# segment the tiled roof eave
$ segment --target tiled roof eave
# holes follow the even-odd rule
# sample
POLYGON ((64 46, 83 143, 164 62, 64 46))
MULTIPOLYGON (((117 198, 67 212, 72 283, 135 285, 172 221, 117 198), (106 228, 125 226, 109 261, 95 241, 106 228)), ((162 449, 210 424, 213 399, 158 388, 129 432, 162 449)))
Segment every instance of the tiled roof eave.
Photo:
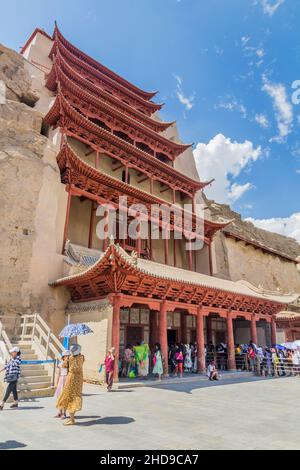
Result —
POLYGON ((101 100, 101 98, 97 98, 92 95, 87 91, 81 88, 75 83, 65 76, 60 68, 59 73, 62 73, 62 79, 60 75, 58 80, 71 90, 71 93, 74 93, 77 97, 87 101, 96 107, 104 108, 104 110, 109 112, 112 115, 118 116, 122 120, 130 126, 132 126, 140 131, 142 130, 146 135, 154 140, 158 141, 163 145, 171 148, 174 153, 175 157, 176 157, 183 153, 186 149, 192 146, 189 144, 179 144, 174 142, 160 134, 140 123, 127 115, 101 100))
MULTIPOLYGON (((262 292, 260 293, 255 293, 254 290, 259 291, 253 287, 253 293, 249 289, 247 293, 242 287, 232 281, 223 281, 224 287, 218 287, 213 285, 213 281, 217 279, 221 281, 220 279, 211 277, 212 283, 208 282, 206 283, 196 280, 194 281, 184 280, 180 277, 176 276, 176 273, 181 274, 189 273, 191 272, 180 268, 172 268, 174 271, 174 276, 170 276, 159 274, 144 268, 140 265, 144 260, 136 259, 129 255, 119 246, 112 244, 107 250, 99 259, 95 264, 83 272, 60 279, 50 284, 54 287, 61 285, 71 285, 73 281, 80 280, 87 277, 99 268, 104 261, 109 259, 110 255, 116 254, 132 269, 137 273, 159 279, 175 282, 192 286, 197 286, 217 292, 223 292, 227 294, 237 295, 245 297, 251 297, 258 300, 275 303, 282 306, 287 305, 295 301, 298 295, 277 295, 275 292, 274 295, 267 295, 262 292), (232 284, 232 289, 226 288, 226 284, 232 284)), ((159 264, 148 260, 149 266, 159 264)), ((195 272, 195 277, 205 276, 195 272)), ((159 272, 161 273, 163 265, 159 265, 159 272)))

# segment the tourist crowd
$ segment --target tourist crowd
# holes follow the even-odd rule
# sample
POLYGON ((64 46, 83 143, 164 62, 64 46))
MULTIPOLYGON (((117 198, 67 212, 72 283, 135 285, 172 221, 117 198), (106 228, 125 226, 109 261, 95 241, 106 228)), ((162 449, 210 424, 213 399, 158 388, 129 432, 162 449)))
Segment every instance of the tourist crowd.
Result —
MULTIPOLYGON (((105 367, 105 379, 108 391, 112 390, 114 377, 117 366, 119 376, 126 378, 145 378, 151 373, 160 380, 163 374, 164 366, 168 365, 168 370, 171 375, 182 377, 184 372, 191 373, 197 373, 197 343, 184 344, 180 343, 170 345, 168 351, 168 357, 163 357, 160 344, 156 343, 154 350, 150 350, 149 345, 143 342, 135 345, 127 345, 117 364, 115 358, 115 348, 111 348, 107 353, 104 363, 99 366, 99 373, 105 367)), ((250 341, 250 344, 235 345, 235 351, 236 365, 238 370, 250 371, 262 376, 271 376, 275 377, 300 374, 300 351, 286 348, 280 345, 262 348, 250 341)), ((58 411, 56 417, 65 419, 68 411, 69 418, 64 424, 69 425, 75 424, 75 415, 82 407, 83 367, 84 357, 81 353, 81 347, 77 344, 73 344, 68 351, 63 352, 58 363, 58 371, 56 385, 56 407, 58 411)), ((0 412, 12 394, 14 400, 11 408, 18 408, 18 394, 17 389, 21 365, 21 350, 16 347, 10 350, 10 359, 4 367, 5 373, 5 381, 8 385, 2 402, 0 406, 0 412)), ((221 371, 227 370, 227 345, 223 343, 215 345, 211 342, 205 347, 207 374, 209 380, 219 380, 221 371)))

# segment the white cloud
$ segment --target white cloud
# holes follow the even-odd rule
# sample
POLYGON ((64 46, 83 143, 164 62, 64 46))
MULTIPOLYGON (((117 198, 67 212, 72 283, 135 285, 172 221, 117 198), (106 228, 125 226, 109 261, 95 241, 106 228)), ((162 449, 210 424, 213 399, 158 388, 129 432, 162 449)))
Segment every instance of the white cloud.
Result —
POLYGON ((253 143, 247 140, 241 144, 226 137, 222 134, 218 134, 207 143, 198 143, 194 152, 194 156, 199 174, 202 180, 209 180, 215 177, 215 182, 205 191, 208 197, 214 199, 218 202, 223 203, 232 203, 236 201, 254 186, 249 182, 241 185, 234 181, 240 174, 251 162, 255 162, 263 153, 261 147, 254 148, 253 143))
POLYGON ((262 90, 266 92, 273 100, 273 106, 275 113, 275 117, 277 122, 279 134, 270 140, 276 142, 281 143, 285 142, 286 138, 289 134, 291 132, 293 120, 293 111, 291 103, 289 102, 287 93, 284 85, 280 83, 272 83, 263 75, 263 85, 262 90))
POLYGON ((262 5, 264 13, 270 15, 268 16, 273 16, 273 15, 284 2, 286 0, 258 0, 261 5, 262 5))
POLYGON ((224 99, 220 101, 216 106, 215 104, 215 109, 223 109, 227 110, 231 112, 235 111, 240 113, 243 118, 247 118, 247 111, 244 105, 238 101, 235 97, 229 96, 224 100, 224 99))
POLYGON ((182 87, 183 83, 183 79, 178 75, 174 75, 174 79, 175 78, 177 83, 176 90, 176 95, 180 103, 184 105, 186 111, 190 111, 193 108, 195 104, 195 95, 187 96, 184 93, 182 87))
POLYGON ((248 61, 248 66, 251 68, 256 65, 258 67, 263 64, 265 55, 265 50, 263 46, 263 43, 259 43, 258 45, 251 45, 251 37, 247 36, 242 36, 240 40, 243 54, 244 57, 248 58, 249 62, 248 61))
POLYGON ((255 121, 263 128, 268 128, 269 126, 269 122, 267 116, 263 114, 256 114, 255 117, 255 121))
POLYGON ((292 214, 290 217, 280 218, 260 219, 247 218, 246 220, 251 222, 258 227, 269 231, 277 233, 294 238, 300 243, 300 212, 292 214))

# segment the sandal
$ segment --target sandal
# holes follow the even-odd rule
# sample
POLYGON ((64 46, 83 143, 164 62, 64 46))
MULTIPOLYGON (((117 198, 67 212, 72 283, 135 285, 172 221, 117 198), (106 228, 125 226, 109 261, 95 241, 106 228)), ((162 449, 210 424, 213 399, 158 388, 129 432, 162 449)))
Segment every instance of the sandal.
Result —
POLYGON ((0 411, 3 411, 4 407, 4 405, 0 405, 0 411))
POLYGON ((75 420, 70 419, 68 420, 63 423, 64 426, 68 426, 75 425, 75 420))
POLYGON ((11 405, 10 408, 11 409, 17 409, 18 407, 18 403, 15 403, 11 405))

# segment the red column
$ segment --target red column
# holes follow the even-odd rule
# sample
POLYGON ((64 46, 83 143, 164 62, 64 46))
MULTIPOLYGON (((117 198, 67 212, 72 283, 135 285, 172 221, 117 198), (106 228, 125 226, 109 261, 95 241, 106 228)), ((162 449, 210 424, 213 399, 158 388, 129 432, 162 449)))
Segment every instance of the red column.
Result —
POLYGON ((150 178, 150 193, 153 194, 154 189, 153 184, 153 180, 154 179, 150 178))
POLYGON ((125 183, 129 184, 127 183, 129 183, 129 170, 128 165, 126 165, 125 170, 125 183))
MULTIPOLYGON (((141 223, 139 220, 137 227, 137 238, 136 242, 137 254, 139 258, 141 254, 141 223)), ((137 213, 137 217, 139 218, 140 217, 140 213, 137 213)))
POLYGON ((196 211, 196 194, 194 194, 192 200, 192 211, 195 215, 196 211))
POLYGON ((204 373, 206 369, 205 350, 204 328, 204 320, 203 309, 200 307, 198 307, 197 316, 196 330, 197 342, 197 361, 198 365, 197 370, 198 373, 204 373))
POLYGON ((212 247, 211 240, 208 245, 209 261, 209 268, 210 274, 211 276, 213 275, 213 271, 212 254, 212 247))
POLYGON ((162 301, 159 316, 159 343, 160 341, 162 355, 164 359, 164 375, 168 377, 168 351, 167 330, 167 305, 166 301, 162 301))
POLYGON ((236 370, 235 349, 234 341, 233 324, 232 313, 228 311, 227 318, 227 329, 228 345, 227 343, 228 349, 228 369, 231 370, 236 370))
POLYGON ((256 320, 256 316, 254 313, 251 318, 251 338, 255 345, 256 344, 257 346, 258 342, 257 331, 256 320))
POLYGON ((68 232, 70 216, 70 212, 72 196, 71 188, 69 188, 68 195, 67 207, 66 214, 64 232, 63 239, 63 243, 62 252, 64 252, 65 247, 68 236, 68 232))
POLYGON ((271 325, 271 338, 272 346, 277 344, 277 338, 276 323, 275 318, 276 317, 272 316, 271 325))
POLYGON ((114 379, 118 381, 118 367, 119 355, 120 333, 120 316, 121 296, 119 295, 114 295, 113 300, 113 310, 112 333, 112 345, 115 349, 115 364, 114 379))
POLYGON ((174 229, 173 236, 173 250, 174 254, 173 252, 174 258, 174 267, 178 266, 177 265, 177 259, 176 248, 176 244, 175 231, 174 229))
POLYGON ((97 149, 96 153, 95 164, 95 168, 98 169, 99 169, 99 152, 97 149))
POLYGON ((95 218, 96 212, 96 208, 94 202, 91 202, 91 213, 90 218, 89 235, 88 248, 92 248, 93 242, 93 231, 95 218))
POLYGON ((188 266, 189 270, 192 270, 193 268, 193 260, 191 246, 191 241, 189 241, 188 244, 188 266))
POLYGON ((163 231, 165 239, 164 241, 165 247, 165 265, 168 265, 169 263, 169 246, 168 231, 166 230, 163 231))

